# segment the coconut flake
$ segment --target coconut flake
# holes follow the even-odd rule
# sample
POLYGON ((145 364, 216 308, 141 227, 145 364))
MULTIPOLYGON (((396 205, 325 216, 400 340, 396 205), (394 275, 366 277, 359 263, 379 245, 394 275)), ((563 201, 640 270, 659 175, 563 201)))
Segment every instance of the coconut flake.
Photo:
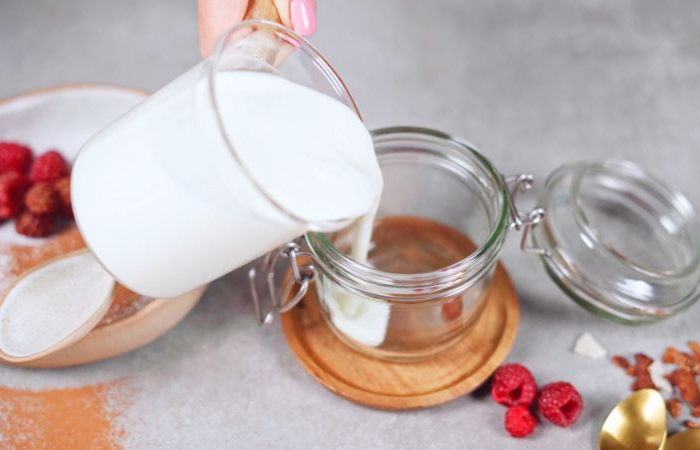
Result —
POLYGON ((648 367, 648 371, 652 381, 660 390, 667 393, 673 393, 673 388, 669 381, 664 377, 665 371, 663 365, 660 360, 656 360, 648 367))
POLYGON ((579 336, 575 343, 574 350, 573 348, 574 353, 591 358, 597 359, 605 357, 607 353, 605 349, 598 342, 592 335, 586 332, 579 336))

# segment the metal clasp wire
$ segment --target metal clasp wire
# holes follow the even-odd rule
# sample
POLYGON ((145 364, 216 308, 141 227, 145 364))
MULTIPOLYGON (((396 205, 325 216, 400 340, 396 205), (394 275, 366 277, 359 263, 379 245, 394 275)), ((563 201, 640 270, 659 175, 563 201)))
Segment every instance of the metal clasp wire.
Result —
POLYGON ((534 178, 533 174, 520 174, 503 178, 509 189, 508 191, 510 215, 511 219, 510 228, 522 232, 520 243, 520 247, 523 252, 540 256, 549 257, 550 255, 548 250, 530 245, 528 239, 532 230, 543 221, 546 215, 546 211, 540 207, 536 207, 524 214, 519 211, 515 202, 516 202, 518 195, 527 191, 533 186, 534 178))
POLYGON ((296 257, 313 257, 310 253, 301 251, 301 246, 296 242, 290 242, 275 251, 268 254, 261 265, 250 269, 248 276, 257 321, 261 325, 271 324, 277 316, 290 310, 305 296, 311 283, 317 279, 317 268, 312 264, 299 265, 296 257), (287 259, 292 272, 292 276, 282 290, 281 295, 277 295, 275 278, 277 264, 280 258, 287 259), (262 297, 258 291, 256 280, 261 271, 266 278, 267 289, 269 295, 268 299, 271 306, 269 311, 263 313, 262 297), (285 301, 290 295, 295 285, 300 286, 292 299, 285 301))

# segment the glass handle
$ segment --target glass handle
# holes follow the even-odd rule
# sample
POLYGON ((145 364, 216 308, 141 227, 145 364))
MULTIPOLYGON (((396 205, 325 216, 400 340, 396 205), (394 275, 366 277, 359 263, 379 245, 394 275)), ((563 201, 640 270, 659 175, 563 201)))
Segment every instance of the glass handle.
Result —
POLYGON ((312 264, 306 264, 300 265, 296 258, 303 257, 314 258, 310 253, 301 251, 301 245, 296 242, 291 242, 268 254, 260 265, 250 269, 248 275, 250 288, 257 320, 260 325, 267 325, 272 323, 277 316, 290 310, 305 296, 311 283, 317 278, 317 268, 312 264), (278 297, 275 281, 278 263, 281 258, 287 260, 292 275, 285 283, 281 293, 278 297), (261 295, 258 285, 260 277, 264 277, 265 285, 262 290, 267 290, 267 296, 261 295), (264 312, 263 299, 270 305, 268 310, 264 312), (297 284, 299 288, 292 298, 288 299, 297 284))
POLYGON ((520 174, 503 178, 507 187, 508 200, 511 220, 510 228, 522 232, 520 243, 520 247, 523 252, 546 257, 550 256, 549 252, 545 249, 533 246, 527 242, 531 231, 533 229, 544 220, 546 213, 545 209, 540 207, 535 207, 524 214, 517 207, 516 202, 518 195, 527 191, 533 186, 534 178, 533 174, 520 174))

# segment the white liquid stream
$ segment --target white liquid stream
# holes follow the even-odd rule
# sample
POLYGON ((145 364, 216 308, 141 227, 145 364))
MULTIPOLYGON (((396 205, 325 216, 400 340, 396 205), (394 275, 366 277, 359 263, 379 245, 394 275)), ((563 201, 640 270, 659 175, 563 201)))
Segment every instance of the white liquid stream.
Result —
MULTIPOLYGON (((354 294, 342 288, 324 276, 323 289, 319 291, 319 296, 328 308, 333 323, 336 328, 352 339, 363 345, 374 347, 381 345, 385 339, 390 316, 390 308, 388 304, 370 300, 354 294)), ((373 227, 378 205, 377 203, 369 213, 357 220, 354 226, 350 257, 360 263, 367 263, 367 257, 370 250, 373 227)))

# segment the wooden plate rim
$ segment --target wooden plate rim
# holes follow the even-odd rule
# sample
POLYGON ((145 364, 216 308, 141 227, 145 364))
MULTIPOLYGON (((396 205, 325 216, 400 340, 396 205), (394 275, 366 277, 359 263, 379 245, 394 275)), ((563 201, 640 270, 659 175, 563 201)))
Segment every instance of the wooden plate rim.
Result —
MULTIPOLYGON (((515 341, 519 320, 519 301, 512 281, 504 266, 499 262, 496 270, 503 273, 501 282, 505 283, 504 289, 509 293, 501 304, 501 308, 506 315, 498 342, 494 351, 479 368, 459 379, 456 383, 429 392, 418 394, 402 394, 378 393, 360 389, 332 375, 318 362, 314 359, 305 344, 295 332, 295 320, 291 314, 282 315, 282 328, 290 349, 299 363, 323 386, 341 397, 367 407, 386 410, 405 410, 418 409, 436 406, 446 403, 473 391, 486 381, 495 370, 506 358, 515 341)), ((484 316, 485 308, 478 321, 484 316)), ((401 364, 387 362, 386 364, 401 364)))

